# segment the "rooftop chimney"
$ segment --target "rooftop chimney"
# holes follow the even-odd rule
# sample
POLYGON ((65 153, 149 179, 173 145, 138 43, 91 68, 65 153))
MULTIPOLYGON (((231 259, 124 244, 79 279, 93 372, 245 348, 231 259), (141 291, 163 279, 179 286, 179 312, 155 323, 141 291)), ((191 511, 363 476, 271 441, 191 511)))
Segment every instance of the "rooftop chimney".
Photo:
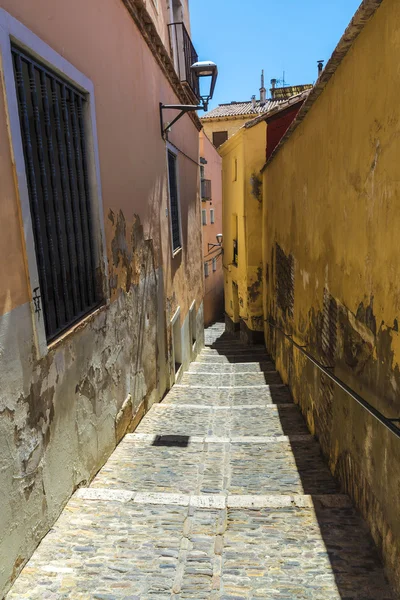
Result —
POLYGON ((275 89, 276 87, 277 79, 273 78, 275 79, 271 79, 271 88, 270 90, 272 99, 274 99, 275 95, 275 89))
POLYGON ((319 60, 318 62, 317 60, 318 68, 318 77, 320 76, 323 70, 324 60, 319 60))
POLYGON ((266 101, 266 89, 264 86, 264 70, 262 70, 261 79, 260 98, 260 105, 263 106, 265 105, 266 101))
POLYGON ((254 94, 251 98, 252 103, 252 107, 255 111, 256 107, 256 97, 254 94))

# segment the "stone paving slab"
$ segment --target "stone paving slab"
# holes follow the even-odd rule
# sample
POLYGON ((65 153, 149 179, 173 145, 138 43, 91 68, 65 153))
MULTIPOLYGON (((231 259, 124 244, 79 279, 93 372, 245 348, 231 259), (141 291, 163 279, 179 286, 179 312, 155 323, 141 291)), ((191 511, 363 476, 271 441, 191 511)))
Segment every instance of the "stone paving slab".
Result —
POLYGON ((368 529, 346 495, 342 495, 321 456, 318 443, 309 434, 298 408, 292 401, 288 388, 282 384, 264 347, 248 347, 224 332, 224 324, 217 323, 206 331, 206 347, 182 379, 183 383, 174 386, 161 405, 154 405, 134 433, 126 436, 89 487, 78 490, 51 531, 42 542, 8 595, 6 600, 303 600, 393 600, 368 529))
POLYGON ((162 407, 153 406, 137 429, 137 433, 157 434, 161 435, 204 436, 233 437, 250 435, 255 436, 308 435, 308 430, 302 417, 296 406, 279 409, 275 407, 262 407, 255 405, 243 407, 239 406, 222 408, 180 404, 167 404, 162 407))
POLYGON ((312 439, 306 442, 296 443, 279 443, 266 445, 248 444, 235 444, 230 447, 230 477, 228 488, 230 494, 285 494, 289 493, 298 494, 335 494, 339 492, 339 488, 320 454, 319 445, 312 439))
POLYGON ((270 361, 270 357, 266 353, 253 355, 248 353, 235 353, 230 355, 220 354, 215 351, 205 353, 204 350, 201 355, 196 358, 198 363, 213 364, 227 364, 229 365, 254 363, 256 365, 262 363, 267 363, 270 361))
POLYGON ((201 508, 177 505, 88 500, 73 497, 59 520, 40 546, 9 594, 7 600, 38 599, 109 600, 190 598, 194 600, 224 600, 260 598, 264 600, 286 599, 339 600, 344 598, 364 600, 393 600, 383 574, 377 553, 364 523, 352 507, 334 507, 317 502, 297 507, 280 495, 279 505, 273 508, 201 508))
POLYGON ((260 372, 271 371, 275 372, 275 367, 272 361, 256 363, 252 362, 250 363, 246 362, 242 363, 239 362, 234 364, 230 363, 214 363, 216 364, 201 362, 195 362, 191 363, 189 370, 190 373, 231 373, 260 372))
POLYGON ((188 508, 179 506, 153 506, 114 502, 90 502, 74 498, 68 504, 57 523, 42 542, 9 594, 6 600, 59 600, 67 598, 73 600, 118 600, 131 598, 165 600, 170 598, 178 564, 183 532, 188 514, 188 508))
POLYGON ((275 509, 228 509, 227 529, 224 535, 224 557, 222 575, 223 599, 237 598, 242 600, 250 598, 281 600, 338 600, 342 599, 377 600, 390 600, 392 596, 387 585, 377 552, 365 524, 353 508, 333 508, 303 509, 287 507, 275 509))
POLYGON ((209 373, 197 373, 187 372, 182 376, 180 384, 184 385, 199 386, 226 387, 245 386, 247 387, 269 385, 282 383, 280 376, 276 371, 267 371, 269 372, 239 373, 234 373, 228 374, 207 372, 209 373))

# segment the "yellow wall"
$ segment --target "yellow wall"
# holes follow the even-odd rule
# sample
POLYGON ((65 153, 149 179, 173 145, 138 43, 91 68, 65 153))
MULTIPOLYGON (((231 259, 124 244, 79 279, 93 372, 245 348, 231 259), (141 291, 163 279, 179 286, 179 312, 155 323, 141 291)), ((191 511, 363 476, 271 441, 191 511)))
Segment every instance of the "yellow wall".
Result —
POLYGON ((223 218, 224 252, 225 310, 228 317, 235 323, 243 321, 251 331, 263 331, 262 318, 262 249, 259 230, 262 217, 262 195, 260 170, 265 160, 266 126, 263 122, 249 129, 243 128, 219 149, 223 159, 223 218), (235 236, 236 216, 238 231, 238 265, 233 264, 233 241, 235 236), (236 310, 235 289, 237 284, 238 298, 238 311, 236 310), (238 174, 235 179, 235 168, 238 174))
POLYGON ((207 119, 201 120, 204 128, 204 132, 211 141, 213 141, 213 132, 228 131, 228 139, 238 132, 244 124, 254 118, 254 115, 244 118, 231 118, 214 120, 208 121, 207 119))
MULTIPOLYGON (((400 307, 400 271, 399 248, 400 216, 400 119, 398 87, 394 82, 400 73, 400 4, 395 0, 384 0, 372 20, 368 23, 308 114, 266 169, 264 175, 264 233, 265 312, 320 360, 325 362, 330 353, 336 375, 388 417, 400 417, 400 340, 399 333, 400 307), (276 293, 276 243, 294 265, 294 317, 280 308, 276 293), (337 333, 330 338, 333 350, 327 350, 325 339, 331 325, 337 333)), ((400 442, 352 399, 336 387, 329 389, 318 371, 275 330, 266 326, 267 345, 276 357, 277 366, 307 418, 311 430, 317 433, 332 468, 368 520, 374 537, 385 557, 389 575, 400 590, 400 442)))

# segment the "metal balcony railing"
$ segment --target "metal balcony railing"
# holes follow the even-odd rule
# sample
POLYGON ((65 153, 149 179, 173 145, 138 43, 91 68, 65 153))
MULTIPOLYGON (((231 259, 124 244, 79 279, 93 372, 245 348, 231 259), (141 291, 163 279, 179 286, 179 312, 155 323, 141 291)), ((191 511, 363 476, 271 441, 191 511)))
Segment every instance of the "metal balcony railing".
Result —
POLYGON ((170 42, 176 71, 180 79, 180 81, 188 85, 199 102, 200 99, 200 90, 199 79, 196 74, 191 71, 191 66, 198 61, 198 56, 190 37, 183 22, 173 23, 168 25, 169 31, 170 42))
POLYGON ((201 197, 202 201, 211 200, 211 180, 207 179, 201 179, 201 197))

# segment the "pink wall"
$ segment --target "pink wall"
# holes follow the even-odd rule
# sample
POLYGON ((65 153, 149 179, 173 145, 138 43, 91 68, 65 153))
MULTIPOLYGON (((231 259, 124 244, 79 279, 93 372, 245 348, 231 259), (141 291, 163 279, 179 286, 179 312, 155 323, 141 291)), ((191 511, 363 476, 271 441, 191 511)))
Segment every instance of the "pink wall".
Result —
POLYGON ((206 326, 223 316, 223 309, 224 305, 223 296, 223 275, 222 256, 219 250, 215 248, 208 252, 208 243, 217 244, 216 235, 222 232, 222 159, 211 142, 202 130, 200 133, 200 157, 204 157, 207 162, 204 166, 205 178, 211 180, 211 184, 212 196, 211 201, 201 201, 201 208, 207 210, 207 225, 202 226, 203 238, 203 253, 204 261, 209 261, 209 275, 205 279, 204 317, 206 326), (217 257, 217 269, 213 273, 212 264, 212 258, 217 257), (210 224, 210 209, 214 209, 214 224, 210 224))
MULTIPOLYGON (((153 241, 155 266, 165 265, 165 293, 171 300, 171 310, 179 304, 184 318, 193 299, 199 304, 204 293, 199 272, 199 250, 201 240, 199 228, 200 210, 194 190, 198 190, 198 132, 188 115, 173 127, 169 140, 182 150, 179 159, 182 189, 180 194, 184 245, 182 254, 172 261, 169 229, 166 159, 166 146, 160 134, 159 103, 180 103, 121 0, 112 0, 103 3, 96 0, 71 0, 67 3, 53 0, 0 0, 0 6, 20 21, 74 66, 94 82, 101 179, 107 244, 110 249, 113 233, 110 211, 117 215, 121 210, 126 222, 128 239, 138 216, 144 231, 144 237, 153 241)), ((12 189, 14 178, 8 149, 2 150, 0 170, 5 171, 3 181, 11 189, 7 196, 7 204, 1 210, 14 218, 2 219, 0 225, 0 240, 7 240, 7 253, 2 253, 0 260, 0 273, 5 273, 11 289, 2 292, 0 309, 6 310, 28 300, 23 260, 21 261, 22 238, 14 234, 11 242, 3 227, 9 232, 17 225, 16 199, 12 189), (7 273, 10 269, 10 255, 12 255, 12 277, 7 273)), ((168 16, 163 8, 157 25, 166 40, 168 16)), ((4 112, 0 104, 0 131, 6 127, 4 112)), ((112 289, 112 299, 120 292, 112 289)))

